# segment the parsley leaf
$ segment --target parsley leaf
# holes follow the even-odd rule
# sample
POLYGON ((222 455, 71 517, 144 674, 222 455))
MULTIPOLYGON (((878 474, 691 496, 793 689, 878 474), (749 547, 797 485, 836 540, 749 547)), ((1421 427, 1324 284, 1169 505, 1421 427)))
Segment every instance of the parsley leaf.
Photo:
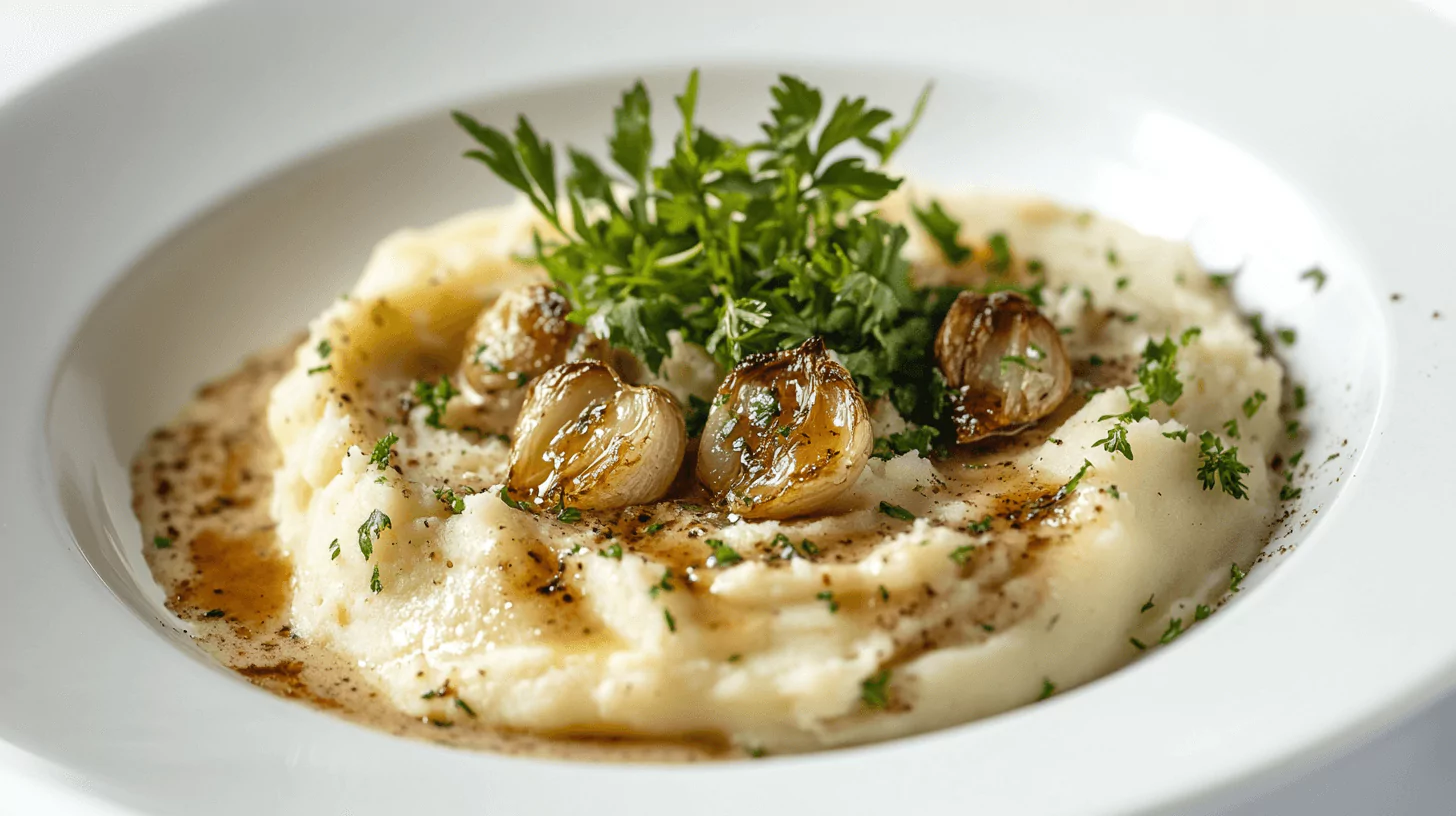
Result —
POLYGON ((1327 275, 1320 267, 1316 266, 1307 270, 1300 275, 1300 279, 1307 279, 1312 281, 1316 292, 1321 291, 1327 280, 1327 275))
POLYGON ((399 437, 392 432, 390 432, 376 443, 368 463, 383 469, 388 469, 390 465, 393 446, 399 441, 399 437))
POLYGON ((916 219, 939 248, 945 259, 952 265, 959 265, 971 257, 973 250, 957 241, 961 224, 945 212, 938 201, 932 199, 929 208, 924 210, 912 206, 912 211, 916 219))
POLYGON ((427 406, 429 410, 425 422, 430 426, 436 428, 444 428, 442 420, 447 405, 450 399, 458 394, 447 376, 442 376, 439 381, 433 384, 425 381, 416 382, 413 389, 413 396, 418 403, 427 406))
POLYGON ((900 506, 883 501, 879 502, 879 511, 883 514, 902 521, 914 521, 916 517, 912 512, 900 506))
POLYGON ((712 553, 708 559, 707 566, 712 567, 724 567, 741 562, 743 558, 738 552, 724 542, 718 539, 708 539, 705 543, 712 548, 712 553))
POLYGON ((920 424, 933 424, 945 409, 933 353, 934 333, 953 298, 953 291, 912 287, 904 251, 909 232, 861 205, 878 200, 901 185, 881 167, 913 128, 927 99, 923 93, 909 122, 889 129, 890 114, 860 98, 844 98, 830 108, 819 91, 793 76, 781 76, 771 91, 773 103, 760 138, 747 144, 707 130, 696 119, 698 76, 694 71, 676 101, 681 120, 666 161, 654 165, 650 99, 640 82, 623 94, 608 142, 611 160, 622 174, 610 174, 590 155, 568 148, 564 184, 557 185, 553 149, 521 118, 513 138, 457 112, 455 119, 480 147, 467 153, 526 196, 563 237, 535 239, 535 258, 572 306, 571 320, 599 327, 610 344, 630 353, 656 372, 671 349, 670 334, 706 348, 725 369, 749 354, 789 348, 817 335, 842 359, 867 401, 888 396, 903 415, 920 424))
POLYGON ((376 565, 373 570, 369 586, 372 593, 377 594, 382 592, 383 586, 380 577, 380 571, 378 566, 376 565))
POLYGON ((366 561, 371 557, 374 549, 373 542, 381 536, 383 530, 392 528, 392 523, 390 517, 375 508, 358 530, 358 546, 366 561))
POLYGON ((1205 431, 1200 436, 1200 463, 1197 473, 1204 490, 1212 489, 1216 485, 1234 499, 1248 499, 1247 489, 1242 480, 1243 475, 1250 473, 1250 469, 1237 458, 1237 446, 1225 450, 1221 441, 1211 432, 1205 431))
POLYGON ((1255 390, 1253 394, 1245 400, 1242 406, 1242 410, 1246 418, 1252 418, 1267 399, 1267 395, 1261 390, 1255 390))
POLYGON ((939 435, 939 429, 929 426, 919 426, 890 434, 889 436, 876 438, 871 456, 885 460, 914 451, 926 458, 930 458, 933 448, 933 444, 939 435))
POLYGON ((883 669, 861 682, 861 698, 865 707, 871 709, 884 709, 888 707, 889 701, 889 685, 892 675, 891 669, 883 669))

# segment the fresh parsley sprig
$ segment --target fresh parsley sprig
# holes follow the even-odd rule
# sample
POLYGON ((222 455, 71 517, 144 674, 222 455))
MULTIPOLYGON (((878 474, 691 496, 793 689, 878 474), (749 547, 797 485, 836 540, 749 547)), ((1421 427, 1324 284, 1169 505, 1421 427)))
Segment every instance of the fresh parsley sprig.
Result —
POLYGON ((759 139, 745 143, 712 132, 697 122, 698 75, 695 70, 675 102, 683 125, 673 136, 671 156, 659 166, 652 163, 651 99, 640 81, 624 93, 616 110, 607 168, 587 153, 567 148, 565 181, 558 179, 555 148, 520 117, 512 137, 457 111, 454 119, 480 146, 464 155, 482 162, 505 182, 525 195, 557 233, 536 238, 536 258, 573 306, 572 316, 657 371, 671 349, 670 332, 704 347, 726 368, 748 354, 789 348, 817 335, 838 355, 867 399, 890 397, 902 414, 930 423, 940 414, 932 337, 951 300, 945 290, 913 288, 903 251, 909 233, 868 208, 902 183, 882 168, 912 131, 922 112, 930 89, 922 93, 909 120, 891 128, 892 114, 859 98, 843 97, 829 109, 820 90, 786 74, 771 89, 773 104, 759 139))

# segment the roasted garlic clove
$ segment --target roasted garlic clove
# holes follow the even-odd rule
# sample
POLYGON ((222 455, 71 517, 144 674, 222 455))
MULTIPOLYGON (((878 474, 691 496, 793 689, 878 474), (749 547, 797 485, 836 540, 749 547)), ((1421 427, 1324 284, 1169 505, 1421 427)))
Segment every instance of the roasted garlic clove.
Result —
POLYGON ((814 337, 796 349, 746 357, 721 384, 702 434, 697 465, 698 478, 733 512, 748 518, 785 518, 819 511, 852 485, 863 469, 874 446, 867 408, 848 371, 827 355, 822 340, 814 337))
POLYGON ((530 380, 563 361, 580 328, 565 318, 571 309, 568 300, 545 284, 535 284, 501 294, 494 303, 483 311, 471 330, 460 377, 478 393, 484 395, 522 387, 530 380))
POLYGON ((1072 371, 1058 329, 1025 296, 1008 290, 987 295, 962 292, 947 313, 938 333, 935 350, 940 370, 954 393, 953 419, 959 443, 969 443, 988 436, 1014 433, 1051 413, 1071 393, 1072 371))
POLYGON ((655 501, 665 493, 681 467, 687 441, 682 412, 667 392, 654 386, 635 387, 625 384, 609 366, 593 360, 559 365, 530 383, 514 430, 509 462, 508 486, 519 498, 528 498, 543 506, 557 504, 584 509, 606 509, 655 501))

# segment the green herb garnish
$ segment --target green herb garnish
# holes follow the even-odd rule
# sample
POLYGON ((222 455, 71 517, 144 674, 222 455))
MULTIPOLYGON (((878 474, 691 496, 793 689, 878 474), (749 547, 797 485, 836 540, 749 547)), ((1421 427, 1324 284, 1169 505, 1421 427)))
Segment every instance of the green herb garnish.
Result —
POLYGON ((827 602, 828 610, 831 614, 836 613, 839 609, 839 603, 835 599, 832 591, 828 590, 824 590, 816 594, 816 599, 827 602))
MULTIPOLYGON (((609 144, 610 169, 583 152, 567 149, 565 179, 559 179, 555 150, 521 117, 512 137, 456 111, 455 120, 480 146, 467 153, 525 195, 562 237, 536 240, 536 259, 573 306, 572 320, 601 326, 611 345, 625 349, 655 372, 670 351, 670 332, 703 347, 727 369, 749 354, 792 347, 816 335, 844 362, 867 401, 888 396, 903 415, 919 421, 935 421, 943 407, 934 395, 933 336, 951 300, 942 289, 912 287, 903 253, 909 232, 861 205, 878 201, 901 185, 882 170, 916 123, 928 95, 922 94, 908 123, 888 128, 891 114, 858 98, 844 98, 828 109, 820 91, 787 74, 772 88, 773 104, 761 138, 747 144, 710 132, 697 121, 698 74, 693 72, 676 103, 682 122, 665 163, 653 166, 652 105, 641 82, 622 94, 609 144)), ((945 236, 945 223, 931 230, 945 236)))
POLYGON ((738 552, 721 540, 715 539, 708 539, 705 543, 713 549, 708 561, 708 567, 724 567, 741 562, 743 558, 738 552))
POLYGON ((450 399, 459 393, 454 387, 447 376, 443 376, 436 382, 419 381, 414 384, 413 395, 417 403, 427 406, 429 410, 425 420, 428 425, 435 428, 443 428, 443 418, 446 407, 450 399))
POLYGON ((1213 433, 1205 431, 1200 436, 1200 463, 1197 473, 1204 490, 1212 489, 1216 485, 1233 498, 1238 499, 1248 499, 1247 489, 1242 480, 1242 476, 1250 473, 1249 467, 1238 460, 1236 447, 1225 450, 1221 441, 1213 433))
POLYGON ((392 528, 392 523, 390 517, 375 508, 358 530, 358 545, 367 562, 372 555, 374 548, 373 542, 379 538, 383 530, 392 528))
POLYGON ((916 517, 913 513, 900 506, 883 501, 879 502, 879 511, 883 514, 902 521, 914 521, 916 517))
POLYGON ((390 432, 376 443, 369 461, 370 465, 378 466, 381 470, 389 468, 391 461, 392 448, 399 441, 399 437, 392 432, 390 432))
POLYGON ((865 707, 871 709, 884 709, 888 707, 889 701, 889 684, 893 673, 889 669, 883 669, 861 682, 861 698, 865 707))
POLYGON ((1267 399, 1267 395, 1261 390, 1255 390, 1253 394, 1245 400, 1242 406, 1242 410, 1246 418, 1252 418, 1267 399))

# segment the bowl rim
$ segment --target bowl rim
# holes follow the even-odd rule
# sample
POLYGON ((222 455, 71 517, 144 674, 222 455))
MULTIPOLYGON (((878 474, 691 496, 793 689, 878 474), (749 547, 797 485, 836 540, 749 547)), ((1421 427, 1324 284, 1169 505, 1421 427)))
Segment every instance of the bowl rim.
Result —
POLYGON ((482 10, 449 1, 415 23, 409 54, 428 63, 404 72, 375 51, 398 34, 395 15, 363 13, 343 0, 321 0, 306 7, 229 2, 197 8, 109 47, 28 90, 0 108, 0 172, 28 194, 1 202, 0 243, 12 269, 51 269, 55 287, 15 286, 0 308, 0 340, 27 353, 0 359, 0 375, 14 390, 0 405, 0 421, 28 432, 25 455, 0 459, 0 510, 11 568, 0 582, 0 652, 17 656, 0 703, 0 738, 60 765, 121 804, 144 801, 171 810, 155 752, 167 745, 190 746, 188 760, 162 760, 243 796, 245 769, 287 774, 288 807, 383 804, 430 780, 484 779, 501 801, 524 804, 563 768, 556 762, 470 754, 389 738, 259 694, 180 692, 179 681, 215 689, 216 673, 187 661, 116 607, 58 514, 43 430, 50 376, 91 304, 153 239, 267 171, 339 139, 460 98, 643 64, 770 60, 775 55, 906 63, 891 34, 918 33, 920 67, 995 72, 1004 42, 975 55, 955 51, 953 25, 916 30, 914 19, 938 19, 1038 37, 1062 59, 1025 70, 1035 80, 1167 101, 1247 144, 1333 213, 1332 223, 1373 225, 1352 252, 1377 286, 1406 297, 1380 305, 1391 331, 1382 401, 1371 440, 1296 571, 1275 573, 1280 592, 1250 592, 1192 644, 1179 644, 1093 707, 1079 691, 974 726, 822 754, 710 767, 572 766, 591 783, 560 800, 653 807, 639 791, 650 786, 661 803, 717 782, 713 811, 797 800, 794 792, 812 785, 821 803, 852 806, 957 803, 1026 813, 1151 811, 1170 808, 1326 758, 1456 685, 1456 633, 1442 628, 1441 564, 1456 567, 1436 515, 1456 441, 1423 431, 1419 420, 1456 394, 1450 321, 1426 319, 1425 311, 1453 302, 1455 251, 1435 238, 1456 215, 1456 201, 1425 198, 1423 190, 1456 188, 1456 116, 1431 110, 1415 76, 1456 76, 1452 29, 1415 7, 1353 1, 1314 17, 1227 18, 1212 0, 1154 20, 1140 0, 1104 4, 1096 16, 1064 15, 1053 21, 938 0, 907 0, 890 21, 824 13, 829 5, 747 2, 733 21, 661 0, 635 0, 608 8, 572 0, 551 20, 535 19, 525 7, 482 10), (426 43, 463 19, 511 33, 480 35, 496 48, 466 55, 427 55, 426 43), (561 33, 569 19, 570 56, 523 68, 510 41, 561 33), (65 705, 64 723, 95 742, 88 752, 35 730, 34 709, 65 705), (249 125, 242 110, 191 118, 224 91, 271 104, 272 119, 249 125), (1254 660, 1285 686, 1222 685, 1221 661, 1254 660), (656 32, 661 39, 627 53, 594 35, 626 20, 656 32), (365 760, 408 769, 404 782, 374 776, 369 797, 342 788, 365 760), (344 88, 346 80, 371 89, 370 97, 311 112, 309 101, 344 88), (210 166, 176 148, 197 139, 231 160, 210 166), (62 240, 73 222, 100 226, 89 247, 62 240), (1196 56, 1233 42, 1242 52, 1236 65, 1196 56), (149 89, 135 111, 108 103, 136 85, 149 89), (96 673, 107 682, 67 679, 46 696, 39 668, 69 679, 96 673), (270 727, 249 745, 225 747, 249 722, 270 727), (959 788, 967 756, 982 770, 974 790, 959 788), (1337 66, 1323 56, 1343 43, 1361 45, 1337 66), (784 31, 753 25, 754 12, 776 14, 784 31), (1277 136, 1289 131, 1321 134, 1317 147, 1277 136), (811 22, 825 35, 806 45, 793 31, 811 22), (1160 77, 1142 67, 1177 57, 1177 68, 1160 77), (1359 37, 1376 14, 1382 42, 1359 37), (143 186, 154 177, 183 179, 162 190, 143 186), (1358 558, 1377 540, 1385 559, 1358 558), (173 698, 144 689, 163 681, 173 698), (1206 706, 1173 705, 1189 694, 1206 706), (322 42, 334 60, 317 59, 322 42))

